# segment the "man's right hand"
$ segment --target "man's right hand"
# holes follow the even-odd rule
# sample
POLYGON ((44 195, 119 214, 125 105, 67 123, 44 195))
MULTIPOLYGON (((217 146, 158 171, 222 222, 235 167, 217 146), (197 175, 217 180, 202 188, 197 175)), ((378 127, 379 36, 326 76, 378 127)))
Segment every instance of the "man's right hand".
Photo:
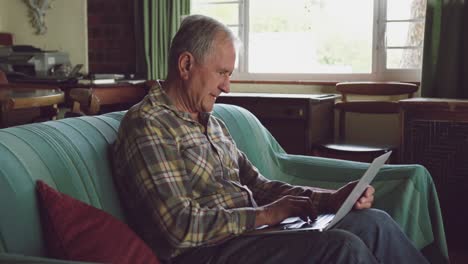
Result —
POLYGON ((304 220, 307 220, 307 216, 311 219, 315 219, 318 213, 317 208, 314 207, 309 197, 287 195, 271 203, 266 205, 259 208, 256 215, 256 219, 255 226, 258 227, 264 225, 274 225, 278 224, 285 219, 289 217, 299 217, 304 220))

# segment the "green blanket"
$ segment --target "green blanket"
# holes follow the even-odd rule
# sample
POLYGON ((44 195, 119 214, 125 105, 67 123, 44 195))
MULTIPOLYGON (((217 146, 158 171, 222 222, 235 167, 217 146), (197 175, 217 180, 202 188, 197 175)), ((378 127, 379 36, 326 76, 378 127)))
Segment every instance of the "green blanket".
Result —
MULTIPOLYGON (((281 147, 268 131, 261 124, 254 115, 242 108, 232 105, 216 104, 214 114, 225 122, 237 145, 244 152, 263 175, 271 179, 284 181, 292 184, 314 186, 325 188, 336 189, 348 182, 359 178, 370 164, 357 162, 329 159, 310 156, 288 155, 281 147)), ((432 263, 448 263, 448 252, 439 203, 436 190, 430 174, 422 165, 385 165, 376 177, 372 184, 376 190, 374 207, 384 210, 390 214, 414 243, 432 263)))

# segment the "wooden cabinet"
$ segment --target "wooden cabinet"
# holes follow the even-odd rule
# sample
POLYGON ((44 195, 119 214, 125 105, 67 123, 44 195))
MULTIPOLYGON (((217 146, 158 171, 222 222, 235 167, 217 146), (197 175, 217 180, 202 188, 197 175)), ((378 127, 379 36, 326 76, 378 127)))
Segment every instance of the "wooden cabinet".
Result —
POLYGON ((334 116, 334 101, 338 96, 334 95, 314 94, 277 94, 255 93, 232 93, 222 95, 217 99, 217 103, 222 103, 238 105, 247 109, 252 112, 271 133, 287 153, 293 154, 312 155, 311 149, 312 144, 329 139, 333 138, 334 116))
POLYGON ((414 98, 400 101, 402 120, 402 136, 401 155, 403 163, 416 163, 424 165, 431 173, 437 189, 441 205, 449 247, 461 246, 468 236, 468 229, 465 224, 468 217, 467 205, 468 201, 468 100, 431 99, 427 98, 414 98))

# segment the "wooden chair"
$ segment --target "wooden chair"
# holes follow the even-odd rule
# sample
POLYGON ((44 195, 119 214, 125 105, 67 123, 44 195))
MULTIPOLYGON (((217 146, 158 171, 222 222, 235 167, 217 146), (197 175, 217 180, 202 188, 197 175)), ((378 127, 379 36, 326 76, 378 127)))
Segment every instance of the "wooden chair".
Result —
MULTIPOLYGON (((338 134, 336 142, 327 142, 313 147, 313 153, 317 156, 366 162, 370 162, 376 157, 390 150, 396 150, 399 146, 386 144, 371 144, 353 143, 346 139, 346 120, 347 113, 357 113, 373 115, 374 114, 397 115, 399 112, 398 100, 405 98, 411 98, 418 89, 418 85, 409 83, 393 82, 343 82, 336 85, 337 91, 341 93, 342 97, 340 101, 335 104, 335 107, 338 111, 338 134), (351 96, 360 98, 350 100, 351 96), (385 96, 385 99, 379 99, 385 96), (361 99, 366 97, 367 100, 361 99)), ((393 151, 392 156, 389 162, 393 163, 397 162, 397 151, 393 151)))

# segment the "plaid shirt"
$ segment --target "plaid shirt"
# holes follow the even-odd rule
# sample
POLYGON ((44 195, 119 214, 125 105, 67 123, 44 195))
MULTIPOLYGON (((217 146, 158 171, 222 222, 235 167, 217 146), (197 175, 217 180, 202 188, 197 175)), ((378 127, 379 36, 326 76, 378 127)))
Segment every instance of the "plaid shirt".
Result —
POLYGON ((178 110, 160 87, 154 86, 142 102, 131 108, 122 120, 114 150, 115 181, 128 216, 129 223, 134 229, 163 260, 179 255, 190 248, 215 244, 255 228, 256 204, 262 205, 272 202, 287 194, 309 196, 317 206, 323 196, 313 188, 293 186, 277 181, 271 181, 262 176, 235 144, 222 121, 207 113, 201 114, 201 119, 207 123, 206 127, 193 120, 189 114, 178 110))

